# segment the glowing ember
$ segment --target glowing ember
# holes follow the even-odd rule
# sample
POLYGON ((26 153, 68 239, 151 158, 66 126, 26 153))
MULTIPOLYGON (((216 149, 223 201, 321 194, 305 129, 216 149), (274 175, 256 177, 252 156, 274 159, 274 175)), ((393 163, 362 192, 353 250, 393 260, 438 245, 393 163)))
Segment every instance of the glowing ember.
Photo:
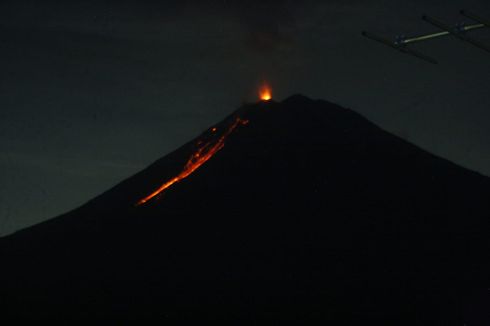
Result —
POLYGON ((270 100, 272 97, 272 91, 268 84, 264 83, 261 87, 259 91, 259 96, 261 100, 266 101, 270 100))
MULTIPOLYGON (((208 160, 221 149, 224 147, 224 143, 226 139, 235 129, 239 125, 244 125, 248 123, 248 120, 244 120, 237 118, 234 122, 217 141, 211 141, 204 143, 199 140, 197 144, 201 146, 188 160, 181 173, 167 181, 152 193, 137 202, 137 206, 144 204, 170 187, 174 184, 182 180, 191 174, 208 160)), ((211 131, 216 132, 217 128, 212 128, 211 131)))

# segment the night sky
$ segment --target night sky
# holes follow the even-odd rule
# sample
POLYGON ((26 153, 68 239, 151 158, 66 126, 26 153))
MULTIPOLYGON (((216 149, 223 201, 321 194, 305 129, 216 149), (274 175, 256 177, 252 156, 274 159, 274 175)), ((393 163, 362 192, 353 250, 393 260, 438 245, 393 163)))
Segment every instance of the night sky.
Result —
MULTIPOLYGON (((257 101, 257 87, 265 80, 272 86, 274 99, 281 100, 295 93, 327 100, 355 110, 379 125, 431 152, 486 175, 490 175, 490 54, 451 37, 415 44, 413 48, 437 59, 440 64, 432 65, 364 38, 360 31, 367 30, 390 38, 398 34, 415 35, 438 30, 419 18, 425 13, 451 24, 468 20, 458 14, 464 8, 490 20, 490 2, 486 0, 403 1, 399 0, 373 1, 212 1, 72 1, 68 2, 14 0, 0 3, 0 234, 6 234, 73 209, 135 173, 194 137, 229 114, 245 102, 257 101)), ((490 28, 470 32, 472 36, 490 45, 490 28)))

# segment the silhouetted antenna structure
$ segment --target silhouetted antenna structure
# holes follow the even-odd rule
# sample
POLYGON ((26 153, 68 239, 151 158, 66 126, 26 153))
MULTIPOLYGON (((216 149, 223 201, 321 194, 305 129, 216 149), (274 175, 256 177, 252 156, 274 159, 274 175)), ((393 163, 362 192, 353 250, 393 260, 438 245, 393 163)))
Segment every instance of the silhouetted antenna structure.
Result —
POLYGON ((436 60, 408 47, 409 44, 415 43, 449 35, 454 36, 461 40, 488 52, 490 53, 490 46, 484 44, 466 35, 469 31, 486 27, 490 27, 490 21, 476 15, 465 10, 461 10, 460 14, 478 23, 475 24, 470 24, 460 23, 453 26, 448 25, 436 19, 426 15, 422 16, 423 20, 437 27, 443 31, 411 37, 407 37, 404 35, 397 35, 393 41, 363 30, 362 35, 368 38, 386 45, 404 53, 411 55, 430 63, 437 64, 436 60))

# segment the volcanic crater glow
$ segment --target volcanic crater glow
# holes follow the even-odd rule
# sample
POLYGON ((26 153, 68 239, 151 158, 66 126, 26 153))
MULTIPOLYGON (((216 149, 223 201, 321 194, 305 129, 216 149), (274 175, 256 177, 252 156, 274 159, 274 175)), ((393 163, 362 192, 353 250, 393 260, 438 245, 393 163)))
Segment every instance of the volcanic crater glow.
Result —
POLYGON ((272 99, 272 91, 269 85, 265 83, 261 86, 261 87, 259 91, 259 98, 264 101, 268 101, 272 99))

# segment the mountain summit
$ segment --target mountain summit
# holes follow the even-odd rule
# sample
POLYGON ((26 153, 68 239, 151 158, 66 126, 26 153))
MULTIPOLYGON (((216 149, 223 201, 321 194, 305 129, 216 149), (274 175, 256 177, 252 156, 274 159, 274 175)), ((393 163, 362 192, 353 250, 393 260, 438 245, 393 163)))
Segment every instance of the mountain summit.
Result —
POLYGON ((92 319, 223 320, 236 323, 262 321, 333 322, 337 325, 364 325, 368 322, 389 322, 393 325, 448 325, 477 324, 486 318, 490 269, 490 243, 488 239, 490 179, 431 154, 381 129, 357 113, 328 102, 295 95, 281 102, 265 101, 244 106, 185 145, 81 207, 59 217, 0 239, 3 284, 0 294, 2 305, 10 315, 37 318, 92 319))

